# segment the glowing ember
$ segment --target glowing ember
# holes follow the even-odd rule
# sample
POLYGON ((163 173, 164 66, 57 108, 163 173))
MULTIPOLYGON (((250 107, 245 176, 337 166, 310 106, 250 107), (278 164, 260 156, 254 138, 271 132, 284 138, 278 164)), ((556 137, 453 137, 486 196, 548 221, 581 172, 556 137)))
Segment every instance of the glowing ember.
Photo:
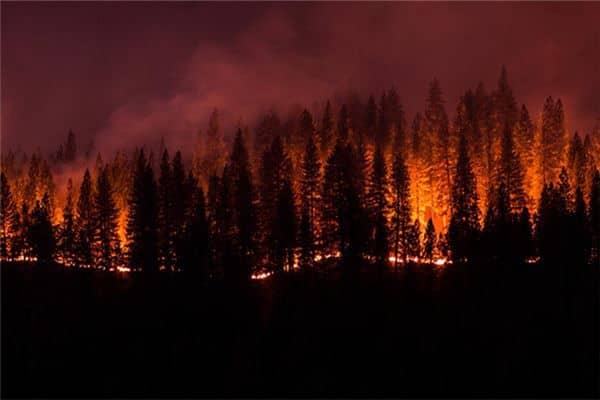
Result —
POLYGON ((450 261, 445 258, 441 258, 437 259, 432 263, 438 266, 443 266, 452 262, 450 261))
POLYGON ((122 267, 120 266, 116 268, 117 272, 128 273, 126 272, 131 272, 131 269, 128 267, 122 267))
POLYGON ((251 275, 251 279, 254 280, 262 280, 267 278, 272 275, 272 272, 264 271, 266 272, 255 273, 251 275))

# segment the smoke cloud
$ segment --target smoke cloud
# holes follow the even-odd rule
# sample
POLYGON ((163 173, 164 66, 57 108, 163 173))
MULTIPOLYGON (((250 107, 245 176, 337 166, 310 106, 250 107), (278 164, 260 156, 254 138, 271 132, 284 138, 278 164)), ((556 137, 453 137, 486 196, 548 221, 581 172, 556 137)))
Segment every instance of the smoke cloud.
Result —
POLYGON ((409 116, 424 107, 428 82, 435 76, 440 80, 451 116, 461 92, 482 80, 488 89, 493 89, 502 64, 508 67, 509 78, 518 101, 527 104, 535 116, 547 95, 563 98, 570 131, 589 132, 600 112, 600 3, 515 3, 462 4, 422 3, 370 4, 269 4, 155 3, 9 4, 2 2, 2 148, 20 146, 27 150, 38 146, 47 152, 55 149, 71 127, 82 144, 94 138, 97 148, 103 152, 143 144, 153 144, 163 136, 169 146, 186 149, 201 128, 205 129, 212 108, 220 109, 227 135, 239 123, 252 125, 259 112, 274 108, 282 112, 295 102, 313 108, 316 102, 348 89, 378 96, 383 88, 395 85, 409 116))

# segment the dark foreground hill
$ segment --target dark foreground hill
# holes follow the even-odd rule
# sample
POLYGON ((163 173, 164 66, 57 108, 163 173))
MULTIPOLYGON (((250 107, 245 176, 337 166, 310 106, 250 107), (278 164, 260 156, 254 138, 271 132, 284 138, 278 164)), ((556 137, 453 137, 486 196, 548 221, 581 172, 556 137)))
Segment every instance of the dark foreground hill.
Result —
POLYGON ((599 372, 598 275, 592 268, 570 266, 567 273, 532 264, 505 270, 482 266, 467 268, 455 266, 442 271, 419 265, 396 273, 379 273, 366 269, 355 276, 323 276, 301 272, 238 285, 217 282, 203 283, 182 274, 141 275, 3 264, 2 273, 2 397, 94 397, 305 396, 515 397, 597 397, 599 372))

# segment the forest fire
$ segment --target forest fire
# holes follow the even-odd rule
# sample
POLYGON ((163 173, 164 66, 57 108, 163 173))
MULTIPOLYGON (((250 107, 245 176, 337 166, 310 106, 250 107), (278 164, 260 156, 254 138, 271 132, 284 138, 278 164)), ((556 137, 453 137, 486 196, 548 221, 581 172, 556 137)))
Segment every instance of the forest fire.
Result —
POLYGON ((384 92, 378 104, 372 96, 352 108, 342 101, 336 119, 333 104, 328 100, 317 113, 318 123, 307 108, 286 122, 271 112, 258 121, 252 136, 239 128, 228 154, 216 109, 192 154, 175 153, 172 158, 166 147, 138 149, 104 157, 98 154, 90 170, 91 158, 79 153, 73 131, 57 153, 49 155, 9 151, 2 154, 2 260, 55 261, 68 266, 105 266, 108 271, 155 270, 172 271, 224 269, 232 265, 267 265, 267 272, 250 272, 250 279, 265 279, 276 271, 293 271, 332 259, 358 256, 367 263, 430 263, 438 267, 480 256, 478 250, 502 258, 503 251, 495 247, 498 238, 510 231, 517 259, 536 263, 554 238, 543 229, 556 221, 551 214, 558 211, 578 224, 573 234, 591 234, 588 247, 581 250, 588 260, 598 258, 597 212, 600 150, 600 124, 583 137, 568 130, 562 101, 548 96, 541 114, 533 119, 525 105, 517 106, 506 72, 503 68, 495 90, 488 94, 482 85, 461 95, 452 120, 447 113, 439 81, 431 81, 424 111, 408 123, 395 88, 384 92), (75 171, 83 165, 82 177, 60 175, 64 171, 75 171), (58 174, 67 187, 56 187, 53 174, 58 174))

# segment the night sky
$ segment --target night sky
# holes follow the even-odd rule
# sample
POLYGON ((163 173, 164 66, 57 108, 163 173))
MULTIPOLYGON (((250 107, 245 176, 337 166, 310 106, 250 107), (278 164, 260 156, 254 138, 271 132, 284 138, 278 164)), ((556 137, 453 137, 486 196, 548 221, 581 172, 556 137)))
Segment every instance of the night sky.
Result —
POLYGON ((172 146, 184 146, 200 127, 205 128, 209 111, 214 107, 222 108, 226 126, 240 121, 251 125, 258 112, 274 107, 282 109, 295 102, 311 106, 329 96, 351 88, 378 96, 383 87, 396 86, 410 118, 424 106, 428 82, 435 76, 440 80, 447 102, 447 111, 453 116, 459 94, 482 79, 488 89, 493 88, 503 63, 506 67, 518 102, 525 102, 536 117, 547 95, 563 98, 569 131, 589 132, 600 112, 600 3, 561 4, 557 3, 398 3, 394 4, 200 3, 11 3, 1 2, 2 148, 55 150, 71 127, 83 143, 95 136, 99 150, 108 150, 150 142, 163 135, 172 146))

